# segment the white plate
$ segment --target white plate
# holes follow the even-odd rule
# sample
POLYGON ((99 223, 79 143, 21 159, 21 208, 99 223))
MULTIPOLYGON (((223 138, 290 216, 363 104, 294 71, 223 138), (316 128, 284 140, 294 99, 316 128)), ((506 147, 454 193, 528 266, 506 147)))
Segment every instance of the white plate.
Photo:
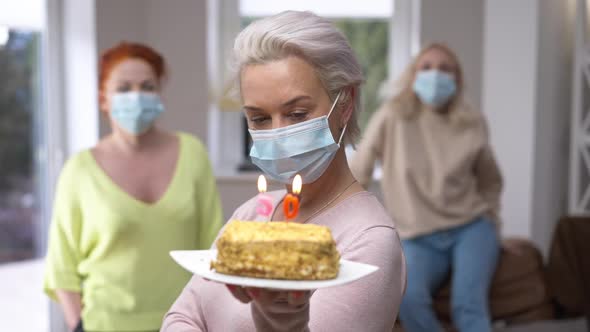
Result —
POLYGON ((370 274, 378 270, 376 266, 340 259, 340 270, 337 278, 328 280, 310 281, 289 280, 267 279, 235 276, 218 273, 210 269, 210 264, 211 260, 215 259, 217 254, 217 250, 192 250, 190 251, 171 251, 169 255, 181 266, 191 272, 204 278, 222 283, 243 286, 273 289, 292 290, 312 290, 342 285, 357 280, 370 274))

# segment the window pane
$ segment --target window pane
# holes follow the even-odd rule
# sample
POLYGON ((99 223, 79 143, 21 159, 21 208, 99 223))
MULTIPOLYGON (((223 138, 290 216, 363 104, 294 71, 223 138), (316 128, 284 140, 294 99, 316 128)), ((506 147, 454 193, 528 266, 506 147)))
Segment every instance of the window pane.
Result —
POLYGON ((31 31, 9 30, 9 38, 5 45, 0 45, 0 263, 31 258, 36 254, 34 242, 38 219, 37 189, 38 185, 37 167, 34 156, 38 134, 37 115, 39 95, 39 55, 40 33, 31 31))

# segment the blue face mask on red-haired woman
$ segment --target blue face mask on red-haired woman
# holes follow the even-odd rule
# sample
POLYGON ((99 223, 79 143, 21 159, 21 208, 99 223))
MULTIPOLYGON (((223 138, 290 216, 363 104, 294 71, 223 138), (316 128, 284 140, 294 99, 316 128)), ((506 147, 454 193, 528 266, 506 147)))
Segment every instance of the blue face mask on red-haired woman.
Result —
POLYGON ((113 94, 111 102, 111 116, 117 124, 130 133, 136 135, 140 135, 149 129, 164 110, 164 107, 158 94, 152 93, 130 91, 132 92, 120 92, 113 94))

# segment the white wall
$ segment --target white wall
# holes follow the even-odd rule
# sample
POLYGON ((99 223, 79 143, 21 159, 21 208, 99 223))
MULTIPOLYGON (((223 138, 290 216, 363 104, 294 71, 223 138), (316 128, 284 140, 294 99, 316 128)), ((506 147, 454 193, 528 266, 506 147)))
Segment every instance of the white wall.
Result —
POLYGON ((444 42, 457 52, 464 70, 466 95, 472 104, 479 109, 481 106, 482 60, 484 4, 484 0, 421 0, 419 36, 421 45, 432 42, 444 42))
POLYGON ((206 1, 182 0, 151 0, 147 8, 146 23, 147 39, 149 43, 162 52, 169 65, 170 80, 165 89, 164 98, 169 112, 163 116, 163 123, 165 127, 189 132, 197 136, 205 143, 207 138, 208 87, 207 76, 206 31, 207 27, 206 6, 206 1))
POLYGON ((487 116, 492 136, 492 144, 504 177, 505 188, 502 197, 502 213, 504 234, 530 237, 531 219, 533 167, 534 132, 536 102, 537 56, 537 0, 524 0, 515 2, 510 0, 487 0, 485 10, 483 77, 483 109, 487 116))
POLYGON ((550 0, 541 0, 539 4, 540 24, 538 28, 537 96, 536 105, 535 138, 535 157, 534 161, 535 169, 533 184, 532 227, 531 232, 533 238, 546 252, 549 247, 554 228, 559 218, 565 214, 567 202, 569 143, 569 128, 571 111, 570 102, 571 95, 573 43, 573 30, 575 15, 575 0, 554 1, 550 0))
POLYGON ((138 0, 100 0, 96 2, 96 30, 97 48, 99 53, 112 46, 116 43, 122 40, 141 42, 147 42, 144 24, 147 8, 146 1, 138 0))
POLYGON ((486 0, 485 12, 483 78, 483 108, 489 120, 492 136, 492 143, 505 179, 505 189, 502 199, 502 213, 505 235, 517 235, 532 239, 543 252, 547 252, 555 223, 560 216, 564 214, 567 183, 567 135, 569 116, 569 91, 571 72, 571 15, 569 11, 571 1, 533 0, 486 0))

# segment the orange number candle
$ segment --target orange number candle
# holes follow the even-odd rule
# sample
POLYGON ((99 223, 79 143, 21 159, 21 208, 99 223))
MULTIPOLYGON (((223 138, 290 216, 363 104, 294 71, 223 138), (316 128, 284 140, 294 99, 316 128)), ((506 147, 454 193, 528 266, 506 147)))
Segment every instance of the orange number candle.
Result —
POLYGON ((296 218, 299 210, 299 195, 301 191, 302 185, 302 180, 300 175, 296 175, 293 181, 292 190, 293 194, 289 193, 285 197, 283 206, 284 210, 284 214, 287 220, 296 218))
POLYGON ((273 208, 272 198, 265 193, 267 189, 267 185, 265 177, 261 174, 258 179, 258 187, 259 193, 257 197, 257 203, 256 213, 264 217, 268 217, 271 215, 273 208))

